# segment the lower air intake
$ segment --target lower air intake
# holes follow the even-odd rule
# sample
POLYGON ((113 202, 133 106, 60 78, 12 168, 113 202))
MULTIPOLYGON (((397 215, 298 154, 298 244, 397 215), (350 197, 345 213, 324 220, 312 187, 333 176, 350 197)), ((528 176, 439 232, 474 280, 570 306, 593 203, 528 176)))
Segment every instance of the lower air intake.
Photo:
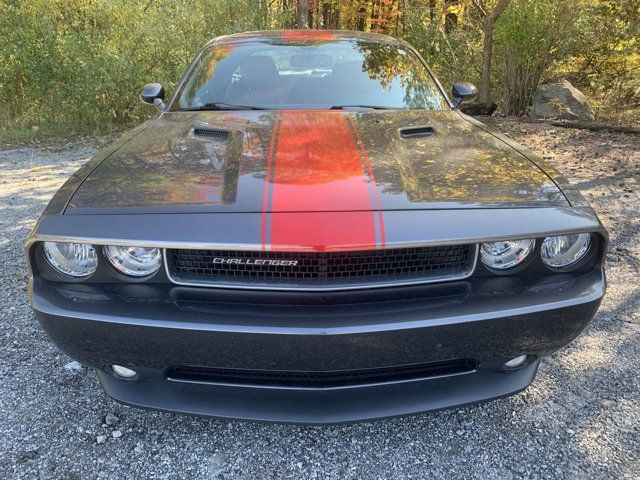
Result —
POLYGON ((166 378, 177 381, 262 387, 319 389, 324 388, 335 388, 413 380, 424 379, 468 373, 475 371, 478 367, 478 363, 472 359, 459 359, 449 361, 425 363, 384 368, 330 371, 299 371, 224 369, 219 368, 179 366, 168 368, 165 372, 166 378))

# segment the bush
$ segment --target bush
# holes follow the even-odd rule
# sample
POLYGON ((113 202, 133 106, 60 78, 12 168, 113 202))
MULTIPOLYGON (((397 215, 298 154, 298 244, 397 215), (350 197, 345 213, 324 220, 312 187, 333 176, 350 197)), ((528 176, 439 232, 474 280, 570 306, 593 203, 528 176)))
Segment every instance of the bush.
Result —
POLYGON ((482 34, 476 23, 476 18, 469 12, 462 23, 447 33, 440 25, 433 23, 429 17, 429 10, 417 8, 409 8, 405 15, 405 26, 402 37, 414 46, 423 56, 447 91, 455 82, 466 81, 479 83, 481 66, 482 34))
POLYGON ((108 130, 122 127, 149 115, 150 110, 138 101, 138 92, 144 84, 153 81, 161 82, 170 90, 203 44, 215 36, 238 31, 269 27, 271 20, 265 10, 256 8, 258 2, 249 0, 207 1, 148 0, 144 3, 124 0, 38 0, 0 2, 0 50, 4 54, 0 62, 0 98, 9 99, 0 115, 0 128, 37 126, 55 130, 56 126, 67 131, 108 130))
POLYGON ((512 115, 526 115, 533 94, 544 76, 550 71, 549 67, 562 58, 566 58, 576 45, 575 41, 578 35, 578 21, 584 8, 584 3, 580 0, 512 0, 512 4, 505 12, 496 27, 494 35, 494 45, 495 67, 493 72, 499 86, 501 103, 506 113, 512 115))
POLYGON ((572 55, 559 62, 558 69, 569 77, 574 84, 590 93, 598 112, 609 115, 640 108, 640 0, 590 0, 580 20, 579 43, 590 48, 575 49, 572 55))
MULTIPOLYGON (((169 94, 190 61, 209 39, 226 33, 293 26, 296 0, 38 0, 0 0, 0 97, 4 103, 0 113, 0 137, 6 138, 9 131, 28 132, 37 125, 40 133, 108 132, 138 121, 156 112, 138 102, 138 92, 146 82, 163 82, 169 94)), ((560 74, 612 109, 640 107, 640 0, 513 0, 496 24, 494 35, 494 54, 491 96, 507 114, 526 114, 532 93, 540 81, 560 74)), ((484 12, 496 2, 489 0, 427 0, 371 2, 367 0, 316 0, 310 12, 311 25, 319 27, 372 29, 404 37, 421 52, 447 90, 456 81, 480 81, 482 37, 480 27, 484 12)))

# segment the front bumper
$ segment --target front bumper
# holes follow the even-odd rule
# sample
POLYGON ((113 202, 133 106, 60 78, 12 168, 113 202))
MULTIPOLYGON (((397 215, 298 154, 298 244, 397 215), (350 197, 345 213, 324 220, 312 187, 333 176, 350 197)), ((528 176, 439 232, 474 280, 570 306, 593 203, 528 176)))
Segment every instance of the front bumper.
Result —
POLYGON ((514 372, 503 372, 498 369, 484 368, 474 373, 422 380, 348 388, 321 390, 254 388, 226 385, 209 385, 168 381, 159 369, 143 369, 139 371, 143 381, 122 381, 103 371, 98 372, 103 388, 114 400, 134 406, 199 415, 257 421, 306 424, 326 424, 343 423, 406 415, 495 399, 516 393, 524 389, 532 382, 538 367, 538 360, 514 372))
POLYGON ((390 290, 352 294, 288 296, 268 293, 229 292, 164 285, 108 285, 96 286, 56 284, 37 278, 32 282, 32 302, 40 323, 60 348, 79 361, 96 368, 106 392, 116 400, 136 406, 201 415, 252 420, 319 424, 354 421, 415 413, 489 400, 521 391, 533 380, 540 358, 568 344, 584 329, 598 308, 605 289, 604 273, 598 268, 581 275, 553 275, 532 285, 515 285, 510 278, 498 278, 478 284, 472 279, 445 284, 403 288, 401 296, 390 290), (238 384, 178 381, 166 378, 166 368, 180 365, 267 371, 300 371, 321 372, 366 369, 444 361, 463 358, 475 359, 479 368, 467 373, 333 388, 295 388, 238 384), (125 365, 139 372, 137 380, 125 381, 110 374, 109 364, 125 365), (507 360, 526 353, 530 361, 518 370, 506 371, 501 367, 507 360))

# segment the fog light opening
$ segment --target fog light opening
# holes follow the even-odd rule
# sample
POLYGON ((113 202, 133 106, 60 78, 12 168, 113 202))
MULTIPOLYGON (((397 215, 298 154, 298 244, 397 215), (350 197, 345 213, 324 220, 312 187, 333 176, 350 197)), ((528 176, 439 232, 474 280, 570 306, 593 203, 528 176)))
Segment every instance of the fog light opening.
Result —
POLYGON ((116 376, 120 378, 129 380, 134 378, 137 376, 137 372, 131 369, 118 365, 111 365, 111 369, 116 376))
POLYGON ((515 369, 521 367, 526 363, 528 357, 529 356, 525 354, 514 358, 510 360, 504 364, 504 368, 509 369, 515 369))

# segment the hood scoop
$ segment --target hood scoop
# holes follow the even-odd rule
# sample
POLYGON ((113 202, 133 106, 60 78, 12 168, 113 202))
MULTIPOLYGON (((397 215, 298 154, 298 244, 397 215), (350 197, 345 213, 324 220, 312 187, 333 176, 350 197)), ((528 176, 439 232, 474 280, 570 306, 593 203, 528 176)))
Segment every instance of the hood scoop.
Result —
MULTIPOLYGON (((370 245, 381 239, 376 226, 381 224, 378 212, 385 211, 389 218, 388 225, 397 225, 410 217, 395 212, 420 210, 568 206, 567 200, 551 179, 529 159, 501 140, 468 122, 455 111, 392 110, 383 112, 357 112, 288 110, 280 113, 268 111, 220 111, 168 115, 153 122, 140 134, 130 134, 124 143, 88 173, 68 202, 65 214, 239 213, 255 215, 237 241, 250 245, 263 228, 276 233, 274 243, 293 245, 298 235, 317 235, 321 239, 343 230, 342 221, 367 236, 366 241, 352 240, 353 245, 370 245), (329 212, 345 212, 343 220, 333 222, 324 220, 329 212), (266 213, 278 213, 277 218, 263 217, 266 213)), ((197 222, 196 217, 184 217, 183 222, 197 222)))
POLYGON ((217 139, 224 140, 228 139, 230 132, 227 130, 221 129, 198 127, 192 129, 194 136, 198 136, 217 139))
POLYGON ((401 138, 405 139, 422 138, 431 136, 435 133, 434 126, 425 125, 423 126, 419 126, 402 128, 399 130, 401 138))

